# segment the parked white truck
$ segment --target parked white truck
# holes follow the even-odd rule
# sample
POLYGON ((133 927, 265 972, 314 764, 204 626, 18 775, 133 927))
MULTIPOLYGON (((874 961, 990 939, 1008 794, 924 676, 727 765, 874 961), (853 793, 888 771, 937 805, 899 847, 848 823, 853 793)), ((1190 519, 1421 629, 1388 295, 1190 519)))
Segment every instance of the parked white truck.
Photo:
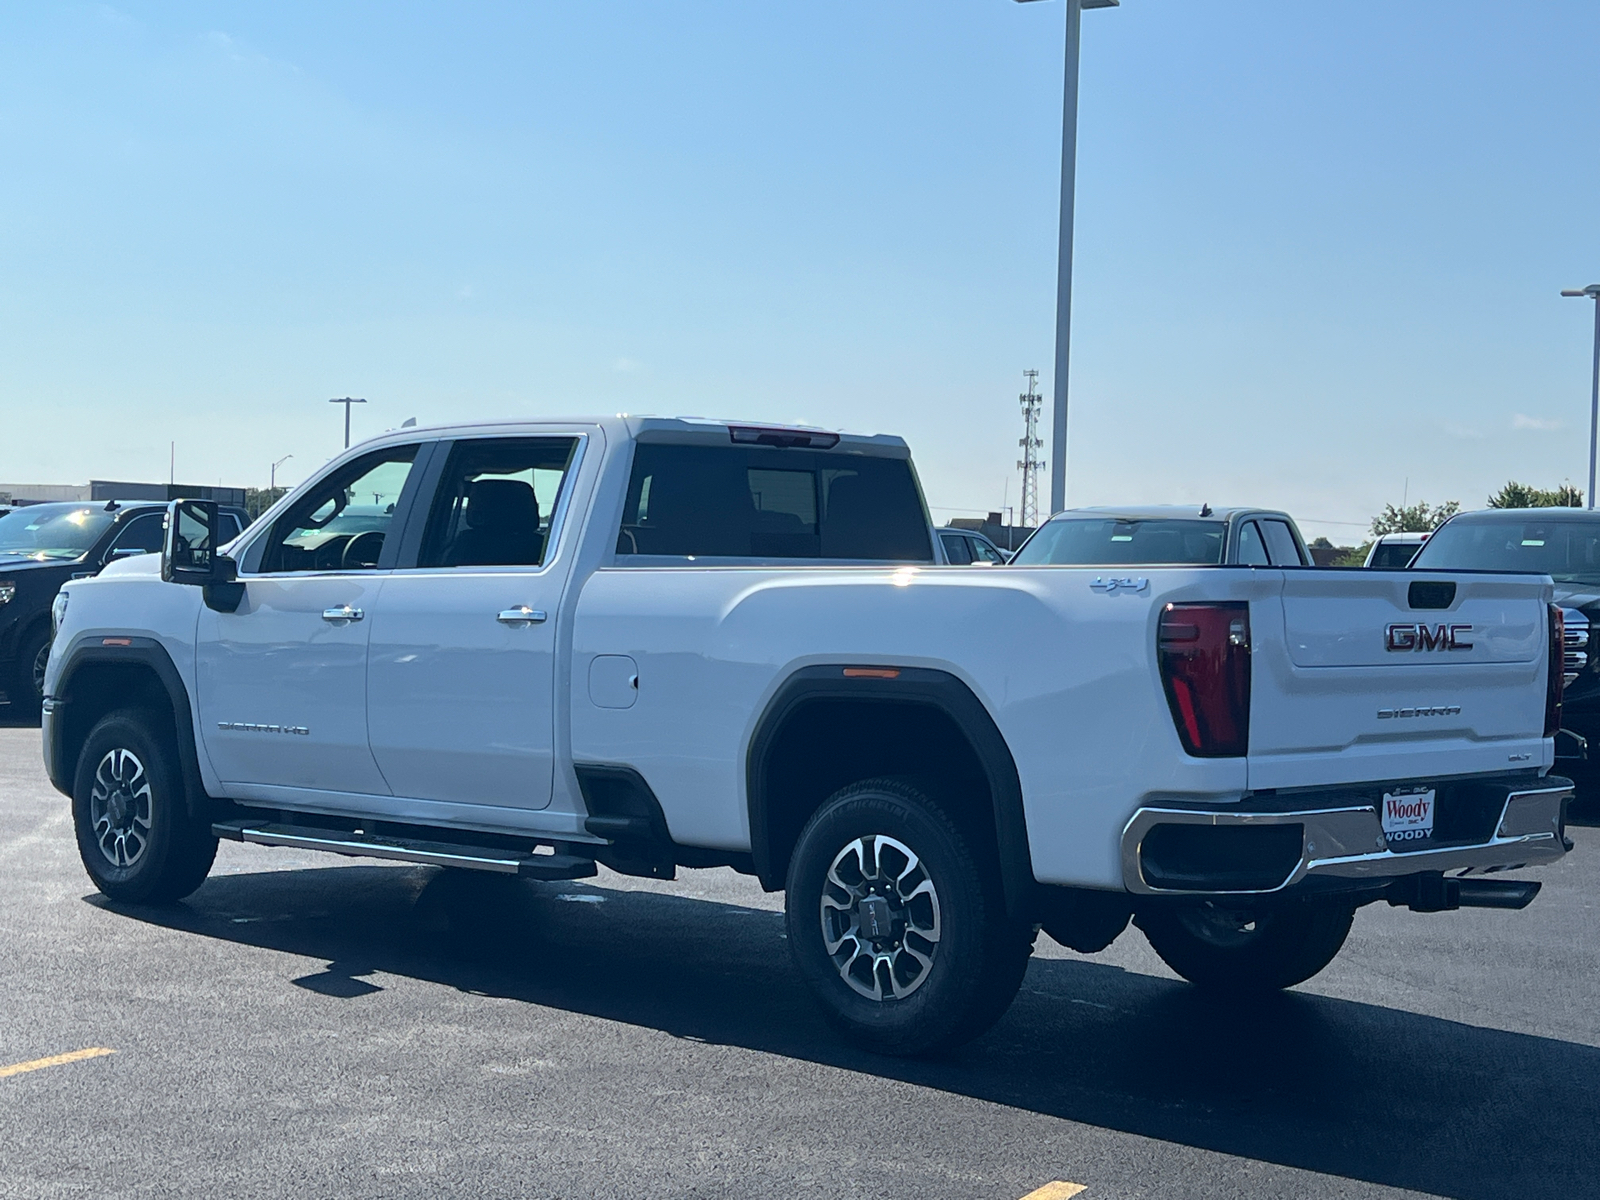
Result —
POLYGON ((903 441, 695 420, 616 418, 401 430, 347 451, 222 549, 214 505, 174 504, 164 553, 120 562, 62 589, 46 683, 44 749, 51 780, 71 798, 83 864, 98 888, 117 901, 174 901, 201 885, 220 837, 551 879, 584 878, 597 868, 670 879, 677 867, 731 866, 785 892, 793 960, 833 1021, 869 1047, 894 1054, 938 1050, 984 1030, 1017 990, 1038 929, 1083 952, 1103 948, 1134 920, 1173 969, 1198 984, 1229 989, 1285 988, 1317 973, 1339 950, 1358 906, 1379 900, 1431 912, 1465 905, 1526 906, 1539 885, 1485 874, 1561 857, 1569 782, 1549 775, 1560 700, 1561 632, 1547 577, 1482 572, 1397 573, 1235 566, 1000 567, 985 573, 945 566, 903 441))

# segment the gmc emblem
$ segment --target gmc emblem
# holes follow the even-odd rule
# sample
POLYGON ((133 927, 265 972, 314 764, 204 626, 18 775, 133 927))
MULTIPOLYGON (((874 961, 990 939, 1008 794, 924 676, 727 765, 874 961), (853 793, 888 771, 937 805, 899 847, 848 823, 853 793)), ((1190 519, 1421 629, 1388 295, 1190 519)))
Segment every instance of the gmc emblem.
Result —
POLYGON ((1390 651, 1471 650, 1474 644, 1464 636, 1473 628, 1467 624, 1439 625, 1433 628, 1424 623, 1396 623, 1387 626, 1385 632, 1385 648, 1390 651))

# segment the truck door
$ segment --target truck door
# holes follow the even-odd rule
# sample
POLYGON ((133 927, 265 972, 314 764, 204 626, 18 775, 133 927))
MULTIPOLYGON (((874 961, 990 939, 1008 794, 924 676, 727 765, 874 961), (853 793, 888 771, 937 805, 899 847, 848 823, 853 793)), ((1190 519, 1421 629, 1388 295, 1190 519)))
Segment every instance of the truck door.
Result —
POLYGON ((367 744, 367 649, 370 621, 387 565, 393 560, 393 524, 408 502, 417 444, 376 450, 333 471, 274 523, 267 536, 248 547, 240 571, 246 594, 234 614, 202 609, 197 632, 198 699, 205 750, 220 778, 242 799, 293 799, 269 788, 384 795, 389 790, 367 744))
POLYGON ((553 792, 556 617, 571 557, 557 554, 562 512, 583 439, 575 436, 461 439, 451 447, 433 496, 413 567, 402 566, 386 580, 370 634, 368 724, 373 755, 396 796, 418 800, 529 809, 546 808, 553 792))

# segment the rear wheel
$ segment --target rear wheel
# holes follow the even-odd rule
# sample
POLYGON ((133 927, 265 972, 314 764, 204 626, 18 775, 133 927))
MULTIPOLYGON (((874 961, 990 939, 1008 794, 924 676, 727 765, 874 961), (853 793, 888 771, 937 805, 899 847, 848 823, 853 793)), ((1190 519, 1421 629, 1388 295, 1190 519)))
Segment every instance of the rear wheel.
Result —
POLYGON ((1348 936, 1355 912, 1349 906, 1335 903, 1300 901, 1255 909, 1215 902, 1151 907, 1136 919, 1153 948, 1168 966, 1191 983, 1215 990, 1239 993, 1272 991, 1289 987, 1315 976, 1334 959, 1348 936))
POLYGON ((853 785, 832 796, 813 816, 801 834, 790 865, 786 899, 787 936, 798 968, 832 1022, 865 1048, 885 1054, 914 1055, 951 1048, 985 1031, 1008 1008, 1021 982, 1031 950, 1031 929, 1008 921, 995 870, 984 871, 981 858, 953 820, 923 793, 896 781, 877 780, 853 785))
POLYGON ((74 821, 81 860, 98 890, 114 899, 140 903, 174 901, 193 892, 207 878, 218 844, 207 823, 194 818, 188 811, 181 767, 171 733, 155 715, 144 710, 126 709, 106 715, 92 728, 80 755, 73 790, 74 821))

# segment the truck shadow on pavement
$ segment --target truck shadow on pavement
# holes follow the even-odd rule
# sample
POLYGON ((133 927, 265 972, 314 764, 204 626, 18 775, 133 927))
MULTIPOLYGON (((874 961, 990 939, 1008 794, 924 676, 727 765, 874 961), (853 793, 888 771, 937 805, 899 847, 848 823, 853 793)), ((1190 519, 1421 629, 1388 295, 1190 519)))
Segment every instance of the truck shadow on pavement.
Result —
POLYGON ((567 884, 538 884, 422 868, 352 866, 215 876, 184 905, 157 910, 114 906, 95 895, 89 902, 161 927, 327 961, 325 971, 284 982, 360 1005, 382 990, 381 975, 399 976, 859 1072, 1135 1135, 1357 1180, 1469 1200, 1516 1195, 1527 1200, 1593 1194, 1600 1157, 1588 1132, 1600 1126, 1600 1049, 1304 993, 1286 993, 1248 1005, 1216 1003, 1189 986, 1085 960, 1034 959, 1016 1004, 992 1032, 942 1061, 903 1061, 865 1054, 844 1044, 820 1018, 790 964, 781 919, 773 912, 673 895, 567 884))

